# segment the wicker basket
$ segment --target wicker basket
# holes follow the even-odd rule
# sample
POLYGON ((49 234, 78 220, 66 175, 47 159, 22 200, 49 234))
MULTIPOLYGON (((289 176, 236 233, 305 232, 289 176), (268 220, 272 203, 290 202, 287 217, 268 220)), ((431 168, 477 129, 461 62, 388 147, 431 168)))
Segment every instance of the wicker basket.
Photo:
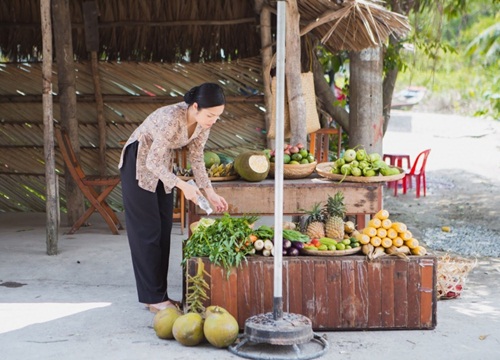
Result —
MULTIPOLYGON (((283 175, 285 179, 296 179, 305 178, 311 175, 314 171, 318 162, 314 162, 307 164, 284 164, 284 170, 283 168, 284 175, 283 175)), ((275 170, 274 163, 271 163, 269 174, 274 177, 275 170)))
POLYGON ((455 257, 451 257, 447 254, 439 258, 438 257, 437 280, 437 298, 442 300, 447 299, 451 299, 459 297, 462 292, 469 273, 477 264, 477 260, 473 260, 455 257))

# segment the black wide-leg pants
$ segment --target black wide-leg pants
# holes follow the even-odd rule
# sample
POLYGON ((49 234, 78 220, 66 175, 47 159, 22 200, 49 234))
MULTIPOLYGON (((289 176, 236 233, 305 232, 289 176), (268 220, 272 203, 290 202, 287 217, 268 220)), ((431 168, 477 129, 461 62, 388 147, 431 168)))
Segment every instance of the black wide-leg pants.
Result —
POLYGON ((173 208, 173 193, 166 194, 163 184, 160 180, 154 193, 140 188, 136 179, 136 164, 138 141, 128 145, 125 152, 123 164, 121 168, 121 181, 127 233, 131 254, 139 302, 147 304, 159 303, 168 299, 167 280, 169 263, 173 208))

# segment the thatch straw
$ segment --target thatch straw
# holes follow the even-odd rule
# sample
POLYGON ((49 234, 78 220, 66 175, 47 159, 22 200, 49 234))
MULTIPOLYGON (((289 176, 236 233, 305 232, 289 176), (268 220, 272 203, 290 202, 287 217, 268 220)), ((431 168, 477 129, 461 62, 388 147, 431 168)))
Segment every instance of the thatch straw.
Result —
MULTIPOLYGON (((258 56, 261 50, 258 17, 254 9, 254 1, 207 1, 185 0, 153 1, 149 0, 96 0, 99 15, 98 26, 101 59, 113 61, 209 62, 258 56)), ((298 5, 304 33, 311 31, 331 50, 358 50, 379 44, 386 40, 389 34, 400 36, 410 30, 405 17, 388 11, 379 0, 346 0, 342 1, 314 0, 299 0, 298 5)), ((4 0, 0 4, 0 49, 15 61, 26 59, 39 60, 41 53, 41 33, 39 0, 4 0)), ((82 6, 83 0, 69 1, 73 34, 73 48, 76 58, 82 60, 90 58, 86 48, 82 6)))
POLYGON ((341 7, 332 5, 327 8, 320 16, 309 21, 307 25, 302 28, 301 35, 311 31, 320 37, 322 43, 327 44, 330 49, 341 50, 360 50, 374 46, 378 46, 385 42, 391 34, 399 37, 405 35, 410 29, 407 18, 399 14, 391 12, 379 4, 383 3, 378 0, 345 0, 341 7))

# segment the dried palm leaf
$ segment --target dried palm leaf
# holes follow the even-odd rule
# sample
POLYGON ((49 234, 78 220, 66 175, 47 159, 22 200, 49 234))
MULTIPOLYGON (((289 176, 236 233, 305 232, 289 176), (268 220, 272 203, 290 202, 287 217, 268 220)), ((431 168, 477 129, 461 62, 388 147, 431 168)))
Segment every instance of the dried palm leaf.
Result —
POLYGON ((338 50, 360 50, 368 47, 380 45, 391 35, 398 37, 404 36, 410 29, 407 18, 404 16, 390 11, 381 5, 382 2, 378 0, 346 0, 341 4, 327 9, 323 14, 311 21, 301 29, 301 36, 311 31, 313 31, 321 37, 321 42, 329 45, 329 47, 338 50))

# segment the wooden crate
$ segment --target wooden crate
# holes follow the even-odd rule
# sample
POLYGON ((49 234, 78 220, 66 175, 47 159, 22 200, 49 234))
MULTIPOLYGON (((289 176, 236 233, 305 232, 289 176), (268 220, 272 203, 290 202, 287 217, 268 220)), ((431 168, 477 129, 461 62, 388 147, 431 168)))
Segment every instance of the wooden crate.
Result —
MULTIPOLYGON (((349 330, 390 329, 433 329, 436 325, 436 280, 437 258, 430 256, 419 257, 411 256, 409 260, 393 257, 384 257, 370 262, 363 256, 325 257, 307 256, 283 257, 283 311, 307 316, 312 322, 314 330, 349 330)), ((223 269, 210 263, 207 258, 203 258, 205 269, 212 277, 206 279, 210 286, 210 298, 205 305, 220 305, 233 314, 243 330, 246 318, 257 314, 273 312, 273 297, 274 261, 272 257, 252 256, 240 268, 231 270, 229 277, 223 269)), ((197 258, 188 260, 187 270, 189 274, 195 274, 197 258)))

